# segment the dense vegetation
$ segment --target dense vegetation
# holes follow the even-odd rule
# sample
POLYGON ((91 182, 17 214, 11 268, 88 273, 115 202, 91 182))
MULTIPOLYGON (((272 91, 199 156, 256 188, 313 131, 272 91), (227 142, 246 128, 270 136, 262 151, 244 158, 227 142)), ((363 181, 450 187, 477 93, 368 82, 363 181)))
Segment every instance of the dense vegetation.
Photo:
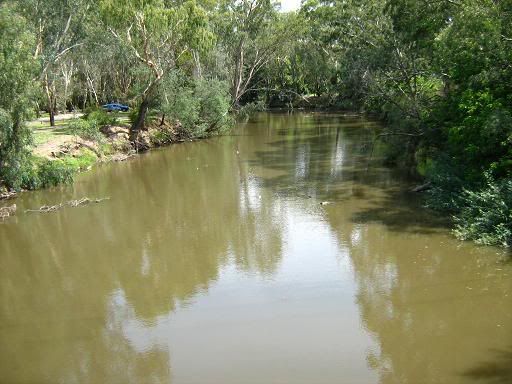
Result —
MULTIPOLYGON (((388 162, 411 168, 430 183, 428 205, 454 216, 458 236, 485 244, 512 245, 512 0, 306 0, 297 12, 281 13, 278 5, 269 0, 19 0, 0 3, 0 88, 0 180, 9 188, 33 188, 69 179, 66 165, 34 159, 30 152, 31 136, 23 122, 41 109, 48 112, 53 126, 57 111, 92 108, 117 99, 133 107, 129 137, 135 147, 146 124, 156 120, 179 124, 190 137, 205 137, 229 127, 231 112, 261 106, 338 108, 375 113, 387 122, 385 130, 376 134, 386 145, 388 162)), ((72 128, 85 137, 94 138, 102 127, 97 118, 74 123, 72 128)))
POLYGON ((284 87, 295 87, 297 93, 317 93, 334 106, 375 112, 388 122, 387 129, 379 137, 387 143, 388 161, 414 167, 415 171, 431 182, 428 203, 431 207, 454 216, 458 236, 485 244, 512 246, 512 1, 469 0, 465 1, 380 0, 364 1, 353 0, 336 2, 307 1, 301 11, 308 26, 305 39, 298 42, 291 56, 296 59, 287 61, 284 87), (317 73, 308 77, 307 60, 323 64, 308 66, 317 73))

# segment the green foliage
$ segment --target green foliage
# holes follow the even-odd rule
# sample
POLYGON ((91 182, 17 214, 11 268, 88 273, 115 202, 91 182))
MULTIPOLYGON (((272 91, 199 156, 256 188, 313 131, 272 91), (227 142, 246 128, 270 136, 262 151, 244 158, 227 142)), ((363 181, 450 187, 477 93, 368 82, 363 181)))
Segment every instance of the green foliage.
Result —
POLYGON ((256 101, 258 102, 253 102, 246 104, 240 108, 238 112, 238 116, 242 119, 247 119, 252 115, 257 112, 264 111, 265 109, 265 103, 262 101, 256 101))
POLYGON ((112 125, 116 125, 118 122, 118 117, 117 113, 113 112, 108 113, 108 112, 102 109, 95 108, 88 111, 83 117, 89 122, 99 127, 107 126, 112 125))
MULTIPOLYGON (((171 70, 180 65, 186 66, 196 57, 205 52, 214 44, 215 36, 209 28, 206 12, 194 1, 171 3, 161 0, 150 0, 146 1, 132 0, 100 0, 99 5, 99 13, 115 39, 120 44, 127 47, 135 59, 141 63, 146 73, 142 81, 144 85, 138 93, 140 104, 145 105, 152 102, 161 83, 171 70)), ((136 140, 138 132, 142 127, 140 126, 147 109, 142 107, 139 112, 140 116, 133 120, 130 135, 132 141, 136 140)))
POLYGON ((1 170, 2 183, 9 188, 18 191, 22 189, 37 189, 39 185, 37 172, 37 168, 33 160, 33 158, 27 150, 26 152, 20 153, 8 159, 7 166, 1 170))
POLYGON ((81 118, 70 121, 69 125, 69 129, 73 134, 86 140, 94 141, 100 143, 104 142, 104 137, 100 130, 103 127, 117 124, 117 118, 115 114, 110 114, 103 110, 99 109, 94 109, 89 111, 81 118))
POLYGON ((478 91, 466 90, 461 96, 457 111, 460 115, 459 119, 447 129, 447 148, 460 162, 464 162, 467 166, 467 175, 468 179, 480 178, 483 170, 491 169, 497 174, 503 175, 510 171, 510 162, 512 158, 511 144, 512 132, 512 120, 511 111, 506 109, 501 102, 494 97, 488 90, 478 91))
POLYGON ((73 134, 73 135, 77 136, 86 140, 96 141, 100 141, 104 138, 99 130, 99 127, 95 120, 90 121, 82 119, 75 119, 69 123, 69 129, 73 134))
POLYGON ((31 132, 26 128, 24 121, 30 114, 29 109, 31 105, 32 81, 37 66, 33 58, 33 50, 35 46, 34 36, 30 32, 25 19, 16 13, 8 3, 1 3, 0 8, 0 39, 1 43, 0 56, 0 184, 5 184, 8 188, 20 189, 31 167, 30 162, 30 153, 27 146, 31 144, 31 132))
POLYGON ((64 183, 72 183, 76 169, 62 160, 58 159, 54 160, 45 160, 40 163, 38 167, 37 178, 37 183, 32 184, 38 188, 42 187, 44 188, 46 187, 55 186, 64 183))
POLYGON ((174 138, 173 134, 168 130, 166 129, 160 129, 155 131, 154 131, 150 137, 151 144, 156 147, 165 145, 173 142, 174 138))
POLYGON ((230 104, 228 89, 226 83, 216 80, 199 79, 195 83, 195 98, 199 100, 199 108, 197 125, 204 127, 204 131, 208 134, 217 133, 225 133, 231 126, 233 121, 229 114, 230 104))
POLYGON ((76 172, 87 169, 91 166, 96 163, 97 159, 97 155, 93 152, 87 148, 83 148, 78 155, 74 156, 68 156, 63 158, 65 165, 71 168, 76 172))
POLYGON ((93 152, 87 149, 82 149, 79 155, 75 156, 68 156, 61 159, 50 160, 46 159, 33 157, 26 164, 26 168, 23 169, 21 187, 30 190, 55 186, 72 182, 75 174, 82 170, 84 170, 96 163, 97 157, 93 152))
POLYGON ((489 176, 484 187, 477 190, 465 190, 461 196, 462 206, 460 211, 455 218, 456 227, 455 232, 458 237, 465 240, 473 240, 480 244, 489 245, 498 245, 506 247, 512 247, 512 179, 509 178, 496 181, 489 176))
POLYGON ((427 207, 445 213, 455 214, 460 210, 461 204, 461 195, 465 184, 461 176, 462 172, 461 167, 456 165, 448 156, 442 154, 436 159, 427 159, 424 172, 427 179, 432 182, 432 187, 428 192, 426 203, 427 207))
MULTIPOLYGON (((152 101, 153 102, 148 105, 148 109, 147 112, 144 117, 144 123, 147 124, 158 118, 158 112, 159 104, 157 99, 153 99, 152 101)), ((130 109, 128 113, 128 119, 131 125, 133 125, 135 121, 137 121, 139 113, 140 104, 135 107, 130 109)))
POLYGON ((74 175, 80 171, 86 169, 94 164, 97 160, 97 156, 91 151, 84 148, 78 156, 70 156, 59 159, 52 160, 30 156, 22 163, 18 169, 18 174, 16 178, 17 184, 16 185, 17 189, 23 189, 32 190, 54 186, 65 183, 70 183, 74 180, 74 175))
POLYGON ((222 132, 231 127, 232 120, 229 114, 230 102, 228 88, 225 83, 217 80, 207 80, 205 79, 191 80, 179 72, 175 72, 166 82, 163 87, 164 92, 162 109, 168 118, 180 124, 184 131, 191 137, 203 137, 222 132))
POLYGON ((218 31, 222 52, 225 52, 228 69, 228 79, 230 83, 230 92, 233 109, 238 109, 243 102, 252 101, 251 92, 251 87, 260 83, 259 78, 266 64, 271 62, 275 62, 285 50, 287 45, 296 40, 301 25, 294 14, 282 14, 278 12, 278 4, 272 0, 238 1, 231 1, 220 2, 219 14, 214 17, 216 30, 218 31))

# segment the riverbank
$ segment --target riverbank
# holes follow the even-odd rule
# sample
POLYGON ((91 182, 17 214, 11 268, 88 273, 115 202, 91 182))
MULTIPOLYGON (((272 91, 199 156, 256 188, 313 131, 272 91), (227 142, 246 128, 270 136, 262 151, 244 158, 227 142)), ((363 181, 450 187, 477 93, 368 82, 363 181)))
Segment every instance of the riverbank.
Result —
POLYGON ((112 124, 105 124, 89 123, 89 128, 83 129, 82 125, 88 122, 87 118, 78 120, 75 115, 70 114, 59 120, 56 126, 51 128, 44 118, 27 123, 33 132, 34 143, 31 152, 33 167, 36 174, 37 182, 32 183, 33 187, 16 190, 8 188, 0 182, 0 200, 15 198, 20 192, 44 188, 64 183, 71 183, 76 175, 82 172, 90 170, 95 164, 110 162, 124 161, 140 153, 159 147, 196 139, 191 136, 179 125, 160 121, 147 124, 146 129, 140 132, 139 138, 135 146, 129 141, 129 124, 127 116, 117 116, 109 119, 112 124), (98 129, 92 134, 88 130, 91 126, 98 129))

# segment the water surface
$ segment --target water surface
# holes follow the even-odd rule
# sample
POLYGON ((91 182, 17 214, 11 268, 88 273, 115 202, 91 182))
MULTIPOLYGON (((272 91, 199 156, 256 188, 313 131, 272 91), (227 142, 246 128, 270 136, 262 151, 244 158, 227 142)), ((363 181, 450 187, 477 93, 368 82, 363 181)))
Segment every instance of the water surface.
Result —
POLYGON ((0 383, 171 383, 175 384, 314 383, 512 383, 512 266, 501 251, 454 240, 441 222, 422 209, 405 180, 368 155, 375 124, 357 117, 306 113, 293 114, 260 114, 248 123, 240 123, 231 136, 173 146, 118 164, 104 165, 79 177, 76 185, 24 194, 16 201, 20 211, 87 196, 91 198, 111 197, 107 202, 45 214, 21 214, 0 224, 0 383))

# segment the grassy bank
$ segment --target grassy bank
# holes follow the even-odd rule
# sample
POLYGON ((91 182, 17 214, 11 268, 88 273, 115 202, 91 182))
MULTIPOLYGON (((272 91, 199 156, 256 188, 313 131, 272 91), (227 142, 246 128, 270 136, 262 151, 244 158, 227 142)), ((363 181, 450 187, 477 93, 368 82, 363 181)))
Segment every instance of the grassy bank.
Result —
MULTIPOLYGON (((8 188, 5 182, 0 184, 0 199, 14 197, 19 192, 26 190, 34 190, 53 186, 64 183, 72 183, 78 173, 89 170, 98 162, 120 161, 125 160, 137 153, 129 141, 129 132, 130 122, 128 113, 108 114, 102 111, 97 110, 79 117, 73 115, 57 120, 55 126, 51 127, 48 119, 44 117, 27 123, 32 135, 32 146, 28 151, 28 155, 21 169, 21 173, 17 175, 17 184, 8 188)), ((159 121, 148 121, 146 130, 142 131, 140 135, 138 149, 148 150, 152 148, 193 139, 193 135, 180 129, 180 125, 163 124, 159 121)))

